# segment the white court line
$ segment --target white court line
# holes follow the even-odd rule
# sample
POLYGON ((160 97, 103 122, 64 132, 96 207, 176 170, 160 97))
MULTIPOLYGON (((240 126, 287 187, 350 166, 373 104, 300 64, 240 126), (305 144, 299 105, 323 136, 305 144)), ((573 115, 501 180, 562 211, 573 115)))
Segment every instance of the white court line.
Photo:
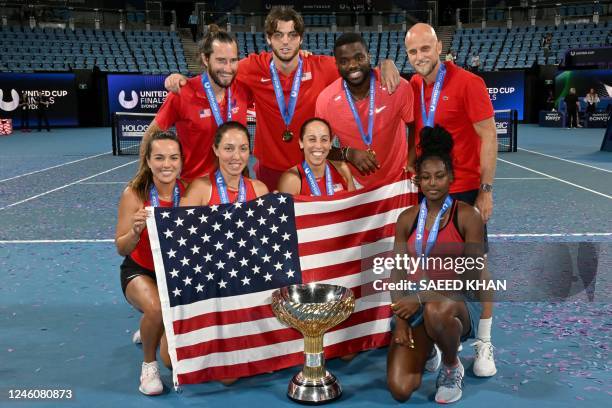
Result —
POLYGON ((82 182, 98 176, 107 173, 134 163, 138 161, 138 159, 128 162, 110 169, 76 181, 54 189, 45 192, 14 203, 8 205, 4 207, 0 207, 0 211, 29 201, 51 193, 57 191, 58 191, 71 186, 82 182))
POLYGON ((498 160, 533 172, 550 178, 558 181, 572 186, 601 196, 612 200, 612 196, 602 193, 568 181, 563 179, 558 178, 542 172, 537 171, 527 167, 505 160, 498 157, 498 160))
MULTIPOLYGON (((526 233, 504 234, 488 234, 488 238, 502 238, 525 237, 612 237, 612 232, 602 233, 587 232, 585 233, 526 233)), ((56 243, 114 243, 114 239, 75 239, 53 240, 0 240, 0 244, 33 244, 56 243)))
POLYGON ((522 148, 519 147, 518 150, 520 150, 535 154, 541 155, 547 157, 552 158, 563 161, 587 167, 606 172, 611 173, 612 173, 612 170, 605 169, 594 166, 579 162, 547 154, 522 148))
POLYGON ((112 151, 108 151, 108 152, 103 153, 83 158, 72 161, 57 165, 49 167, 44 169, 38 170, 20 175, 0 180, 0 183, 16 179, 22 177, 42 172, 74 163, 108 154, 112 153, 112 151))
POLYGON ((78 184, 87 185, 98 185, 115 184, 120 184, 125 185, 129 182, 82 182, 78 184))
POLYGON ((549 177, 495 177, 495 180, 551 180, 551 178, 549 177))

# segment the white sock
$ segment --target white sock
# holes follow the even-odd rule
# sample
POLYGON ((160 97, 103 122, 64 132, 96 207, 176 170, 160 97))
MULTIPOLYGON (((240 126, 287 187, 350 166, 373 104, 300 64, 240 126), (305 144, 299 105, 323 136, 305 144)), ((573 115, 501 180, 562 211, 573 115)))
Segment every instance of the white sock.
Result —
POLYGON ((479 321, 477 333, 477 338, 484 342, 490 342, 491 340, 492 317, 491 317, 487 319, 480 319, 479 321))

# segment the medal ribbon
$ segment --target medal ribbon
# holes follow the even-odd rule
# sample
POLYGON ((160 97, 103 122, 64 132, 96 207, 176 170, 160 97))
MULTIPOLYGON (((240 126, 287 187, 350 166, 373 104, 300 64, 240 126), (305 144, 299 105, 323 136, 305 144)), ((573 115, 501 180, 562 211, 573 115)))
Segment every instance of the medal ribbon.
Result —
MULTIPOLYGON (((308 183, 313 196, 320 196, 322 195, 313 173, 306 161, 304 161, 302 165, 308 183)), ((325 174, 326 188, 326 192, 328 196, 333 196, 334 192, 333 185, 329 163, 326 163, 325 174)))
MULTIPOLYGON (((201 80, 208 100, 210 105, 211 110, 216 122, 218 127, 225 123, 221 115, 220 108, 215 95, 213 91, 212 86, 209 79, 207 74, 203 73, 201 76, 201 80)), ((228 87, 226 90, 227 116, 226 115, 227 121, 231 121, 232 119, 231 89, 228 87)))
POLYGON ((440 67, 437 74, 431 97, 429 110, 430 114, 428 117, 425 106, 424 93, 424 80, 421 86, 421 107, 422 119, 424 127, 434 127, 434 121, 435 113, 441 92, 441 90, 446 72, 446 68, 445 64, 440 61, 440 67))
MULTIPOLYGON (((151 206, 156 207, 160 207, 160 201, 158 191, 154 183, 150 190, 150 200, 151 206)), ((179 181, 177 179, 173 192, 173 207, 178 207, 180 199, 180 190, 178 185, 179 181)))
POLYGON ((286 126, 288 128, 294 115, 301 83, 303 67, 301 57, 298 60, 298 66, 292 84, 288 106, 286 105, 283 90, 280 81, 278 73, 274 64, 273 58, 270 63, 270 72, 275 94, 276 96, 277 102, 281 115, 286 126))
POLYGON ((421 201, 416 232, 415 248, 417 257, 427 257, 431 251, 437 239, 440 221, 447 210, 452 206, 453 200, 450 196, 447 196, 441 208, 436 217, 433 225, 429 232, 429 235, 427 240, 425 252, 423 252, 423 239, 427 214, 428 212, 425 198, 421 201))
MULTIPOLYGON (((226 204, 230 203, 229 196, 227 190, 226 184, 223 176, 219 169, 215 174, 215 179, 220 198, 221 204, 226 204)), ((246 202, 246 189, 243 176, 240 176, 239 187, 237 202, 246 202)))
POLYGON ((368 131, 367 135, 364 131, 361 119, 357 111, 351 94, 348 88, 347 82, 343 80, 343 85, 345 92, 346 98, 355 120, 362 139, 368 148, 371 146, 373 138, 374 113, 375 109, 375 77, 372 70, 370 73, 369 102, 368 115, 368 131))

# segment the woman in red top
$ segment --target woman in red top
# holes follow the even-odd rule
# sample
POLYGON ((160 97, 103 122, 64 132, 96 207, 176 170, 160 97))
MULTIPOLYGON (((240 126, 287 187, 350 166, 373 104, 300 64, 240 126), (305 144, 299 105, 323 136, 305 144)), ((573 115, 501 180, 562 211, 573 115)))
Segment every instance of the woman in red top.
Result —
POLYGON ((180 203, 181 206, 190 206, 213 205, 250 201, 269 192, 262 182, 244 176, 245 171, 248 175, 248 165, 250 154, 248 129, 239 122, 230 121, 225 123, 218 128, 215 134, 213 150, 218 160, 218 169, 209 175, 195 180, 191 183, 180 203))
MULTIPOLYGON (((394 398, 400 401, 408 400, 413 391, 419 388, 426 363, 432 354, 434 343, 441 349, 442 366, 437 381, 436 402, 449 403, 461 399, 464 370, 457 353, 460 342, 475 336, 482 305, 477 300, 479 294, 466 291, 451 292, 445 291, 418 290, 413 291, 392 291, 392 308, 395 315, 395 326, 389 351, 387 371, 389 388, 394 398)), ((395 248, 400 255, 407 254, 413 258, 422 256, 424 260, 470 258, 484 267, 483 229, 482 219, 476 208, 449 197, 449 188, 453 178, 451 154, 453 143, 451 135, 443 128, 438 126, 422 130, 420 147, 423 152, 416 164, 417 179, 424 196, 420 206, 412 206, 400 214, 396 225, 395 248)), ((407 275, 407 271, 398 269, 392 271, 392 281, 416 280, 418 289, 419 280, 427 274, 430 282, 445 279, 465 280, 470 279, 485 279, 485 270, 478 267, 468 270, 459 270, 459 263, 453 263, 454 269, 444 263, 444 267, 434 266, 423 272, 421 263, 413 275, 407 275)))
POLYGON ((180 174, 182 163, 182 153, 180 143, 173 133, 160 132, 153 135, 144 147, 144 154, 141 158, 138 172, 123 192, 119 204, 115 243, 119 254, 126 257, 121 266, 121 283, 124 294, 129 303, 143 313, 140 325, 140 334, 144 356, 141 372, 141 382, 139 390, 146 395, 156 395, 162 392, 163 388, 156 359, 156 348, 161 345, 160 354, 165 364, 170 367, 170 361, 165 340, 161 310, 151 250, 146 228, 147 206, 155 206, 168 207, 177 206, 185 187, 177 178, 180 174))
POLYGON ((288 170, 280 177, 277 191, 294 195, 325 196, 331 196, 340 191, 354 191, 355 188, 350 170, 345 162, 326 160, 332 146, 331 137, 331 129, 326 120, 319 118, 311 118, 301 126, 299 143, 304 155, 304 161, 288 170))

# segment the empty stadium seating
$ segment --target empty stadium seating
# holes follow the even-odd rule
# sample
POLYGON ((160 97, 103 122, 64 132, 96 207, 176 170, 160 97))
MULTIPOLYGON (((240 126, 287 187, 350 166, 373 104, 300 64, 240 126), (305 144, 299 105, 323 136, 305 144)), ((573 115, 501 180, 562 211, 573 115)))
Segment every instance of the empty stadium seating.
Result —
POLYGON ((481 62, 481 67, 486 71, 505 69, 522 69, 529 68, 536 64, 558 64, 569 48, 577 48, 605 46, 612 43, 612 20, 598 24, 572 24, 556 26, 522 26, 509 29, 500 27, 459 29, 455 32, 450 49, 457 51, 457 64, 462 65, 468 65, 472 55, 479 54, 481 62), (552 33, 552 42, 548 57, 541 45, 543 39, 547 33, 552 33))
POLYGON ((150 31, 131 31, 80 29, 72 30, 41 28, 3 27, 0 31, 0 70, 18 72, 47 71, 66 71, 72 69, 91 69, 95 67, 104 72, 129 72, 151 74, 159 74, 171 72, 188 72, 182 45, 176 32, 150 31))

